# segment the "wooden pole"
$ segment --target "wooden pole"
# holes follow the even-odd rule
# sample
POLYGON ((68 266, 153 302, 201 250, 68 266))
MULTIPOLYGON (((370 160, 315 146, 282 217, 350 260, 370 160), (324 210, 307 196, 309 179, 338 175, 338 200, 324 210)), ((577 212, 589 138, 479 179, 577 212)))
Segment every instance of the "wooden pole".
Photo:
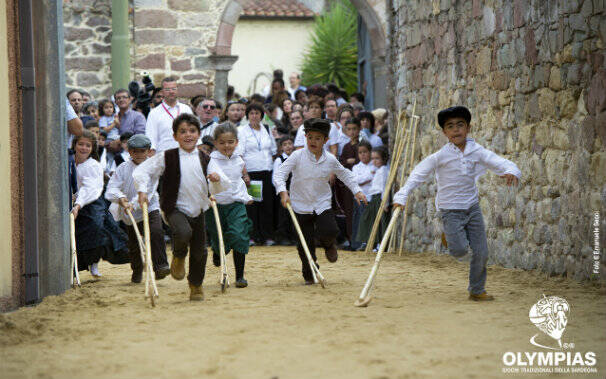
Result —
MULTIPOLYGON (((379 210, 376 215, 366 247, 366 252, 368 253, 372 251, 379 225, 388 199, 389 199, 390 191, 396 176, 398 165, 404 146, 404 140, 409 141, 410 139, 410 134, 408 131, 405 138, 401 140, 399 145, 396 150, 392 160, 392 165, 389 172, 388 179, 383 194, 379 210)), ((416 99, 413 105, 413 112, 411 116, 411 121, 415 117, 414 113, 416 108, 416 99)), ((407 146, 408 142, 406 142, 407 146)))
MULTIPOLYGON (((409 198, 406 202, 405 211, 404 209, 403 225, 400 238, 400 243, 398 251, 398 255, 401 256, 404 248, 404 244, 406 229, 408 212, 407 212, 409 204, 410 203, 409 198)), ((411 157, 410 164, 411 168, 414 164, 416 145, 416 135, 417 127, 419 120, 418 116, 414 124, 413 137, 411 157)), ((408 167, 405 167, 403 173, 401 180, 401 184, 403 181, 404 173, 408 167)))
POLYGON ((358 300, 354 304, 355 306, 360 307, 366 307, 371 300, 370 293, 374 280, 378 271, 379 266, 381 258, 387 244, 387 240, 389 237, 392 231, 400 211, 399 207, 394 210, 386 231, 382 239, 381 245, 377 254, 372 268, 368 278, 362 290, 358 300))

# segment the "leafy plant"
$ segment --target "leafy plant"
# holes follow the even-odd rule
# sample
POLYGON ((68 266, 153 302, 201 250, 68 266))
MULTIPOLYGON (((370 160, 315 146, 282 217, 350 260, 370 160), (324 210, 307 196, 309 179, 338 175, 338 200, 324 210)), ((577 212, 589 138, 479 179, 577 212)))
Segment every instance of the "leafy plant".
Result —
POLYGON ((302 73, 302 81, 306 86, 318 83, 334 83, 349 93, 357 91, 357 11, 348 0, 334 1, 329 11, 320 16, 316 17, 311 37, 312 43, 305 53, 301 69, 302 73))

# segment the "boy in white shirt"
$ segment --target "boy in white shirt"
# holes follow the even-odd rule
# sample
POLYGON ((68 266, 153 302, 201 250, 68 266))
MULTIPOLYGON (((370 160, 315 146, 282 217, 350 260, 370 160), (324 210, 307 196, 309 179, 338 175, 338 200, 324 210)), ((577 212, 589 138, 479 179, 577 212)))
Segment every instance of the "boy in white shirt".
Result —
POLYGON ((173 254, 170 271, 174 279, 181 280, 185 277, 185 258, 189 252, 189 270, 188 279, 190 290, 190 301, 203 301, 202 284, 204 277, 207 254, 205 246, 205 232, 204 213, 209 207, 209 193, 214 194, 228 189, 231 183, 219 169, 212 173, 206 175, 209 158, 206 154, 196 148, 200 133, 200 124, 196 116, 186 113, 178 116, 173 123, 173 135, 179 147, 157 153, 151 158, 140 164, 133 172, 135 186, 139 194, 139 204, 149 203, 149 199, 155 192, 160 179, 162 183, 162 193, 160 197, 160 207, 166 215, 172 232, 173 254))
MULTIPOLYGON (((280 166, 274 177, 277 187, 276 191, 280 196, 282 205, 286 207, 287 203, 291 203, 314 262, 317 260, 315 252, 315 239, 324 248, 326 257, 329 262, 337 262, 338 256, 335 242, 339 231, 331 205, 331 197, 332 193, 329 184, 330 175, 335 174, 355 195, 356 202, 366 202, 366 198, 354 178, 352 172, 343 167, 333 155, 326 152, 323 147, 328 139, 331 125, 329 121, 320 119, 310 119, 305 121, 305 130, 307 147, 296 151, 280 166), (292 171, 290 191, 292 202, 286 187, 286 180, 292 171)), ((313 284, 313 279, 310 267, 300 241, 297 245, 299 255, 302 262, 302 273, 306 284, 313 284)))
POLYGON ((439 209, 449 250, 454 257, 461 257, 467 253, 468 247, 472 249, 468 290, 470 294, 469 299, 477 301, 489 301, 495 298, 485 292, 486 272, 486 264, 488 256, 487 241, 483 217, 479 204, 478 191, 475 180, 488 168, 507 180, 507 185, 517 184, 522 174, 516 164, 481 146, 467 136, 471 128, 471 115, 468 109, 462 106, 455 106, 438 112, 438 122, 449 142, 437 152, 424 159, 415 167, 405 184, 394 196, 394 206, 404 207, 410 192, 435 174, 438 187, 435 206, 439 209))
MULTIPOLYGON (((119 165, 109 180, 105 194, 105 198, 111 202, 110 211, 114 216, 125 223, 128 236, 128 245, 131 261, 132 274, 131 281, 139 284, 142 280, 143 264, 135 231, 130 219, 125 213, 124 209, 129 209, 138 225, 139 230, 143 231, 143 215, 138 203, 138 194, 134 184, 133 173, 137 166, 147 159, 151 145, 149 138, 143 134, 137 134, 128 139, 127 144, 129 157, 124 163, 119 165), (122 208, 118 210, 118 205, 122 208)), ((171 272, 167 261, 158 194, 154 192, 150 198, 150 202, 148 210, 149 214, 150 235, 152 260, 156 279, 161 280, 171 272)))

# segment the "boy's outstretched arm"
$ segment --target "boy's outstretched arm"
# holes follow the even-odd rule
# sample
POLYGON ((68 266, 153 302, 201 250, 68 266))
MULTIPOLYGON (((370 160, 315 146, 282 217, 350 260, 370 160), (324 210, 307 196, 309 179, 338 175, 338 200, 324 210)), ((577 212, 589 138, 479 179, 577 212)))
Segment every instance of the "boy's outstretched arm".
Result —
POLYGON ((393 197, 393 207, 404 207, 410 192, 426 181, 434 173, 437 166, 437 153, 434 153, 420 162, 413 170, 406 181, 406 182, 393 197))
POLYGON ((521 172, 515 163, 505 158, 499 156, 495 153, 487 149, 483 148, 480 157, 481 163, 499 176, 506 179, 507 186, 516 185, 521 177, 521 172))
MULTIPOLYGON (((299 160, 300 153, 295 152, 284 161, 274 173, 273 178, 274 185, 276 189, 276 193, 282 198, 282 193, 284 193, 288 196, 286 185, 286 181, 289 175, 295 167, 299 160)), ((281 204, 285 206, 285 202, 281 204)))

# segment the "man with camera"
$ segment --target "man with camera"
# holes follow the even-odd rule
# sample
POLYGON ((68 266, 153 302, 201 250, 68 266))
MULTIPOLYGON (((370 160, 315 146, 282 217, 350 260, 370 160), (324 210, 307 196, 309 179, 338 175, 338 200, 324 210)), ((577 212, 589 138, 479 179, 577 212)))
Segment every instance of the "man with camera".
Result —
POLYGON ((162 89, 164 100, 157 106, 151 110, 148 116, 145 133, 150 139, 152 144, 150 150, 152 154, 170 149, 177 148, 179 143, 173 138, 173 131, 172 126, 173 122, 180 114, 187 113, 192 114, 192 110, 188 105, 178 102, 177 97, 177 82, 175 77, 167 77, 162 80, 162 89))

